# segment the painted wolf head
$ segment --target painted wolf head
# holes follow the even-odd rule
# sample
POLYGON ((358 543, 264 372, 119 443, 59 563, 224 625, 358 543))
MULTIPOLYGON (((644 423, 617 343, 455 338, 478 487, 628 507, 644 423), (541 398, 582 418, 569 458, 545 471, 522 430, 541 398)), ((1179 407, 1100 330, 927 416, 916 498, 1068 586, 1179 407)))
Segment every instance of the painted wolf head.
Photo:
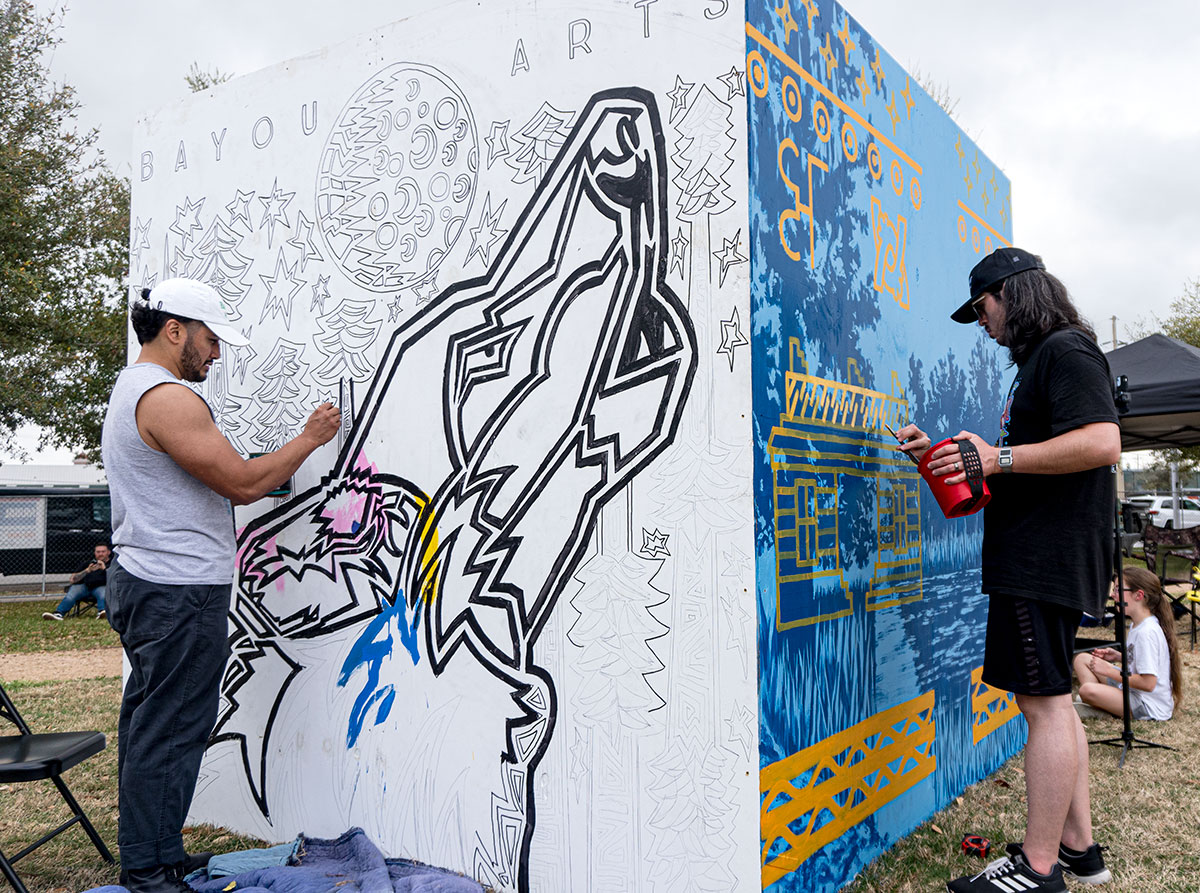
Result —
POLYGON ((275 832, 343 830, 347 823, 363 825, 385 848, 465 870, 498 887, 525 888, 534 814, 534 772, 552 734, 556 712, 554 682, 534 659, 536 639, 588 543, 600 508, 674 439, 696 365, 695 335, 685 308, 666 285, 666 167, 661 123, 651 94, 633 87, 594 95, 485 275, 449 287, 393 336, 334 468, 320 485, 256 520, 239 535, 240 580, 233 613, 233 650, 215 742, 236 742, 246 792, 275 832))

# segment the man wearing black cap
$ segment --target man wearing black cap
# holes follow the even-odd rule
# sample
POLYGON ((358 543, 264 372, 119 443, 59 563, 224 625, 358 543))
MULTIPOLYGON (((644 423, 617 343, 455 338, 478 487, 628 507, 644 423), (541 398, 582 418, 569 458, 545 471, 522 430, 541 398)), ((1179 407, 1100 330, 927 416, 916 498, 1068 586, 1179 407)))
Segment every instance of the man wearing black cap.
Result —
POLYGON ((175 278, 160 283, 131 308, 131 322, 142 349, 136 362, 121 371, 110 398, 102 435, 102 451, 112 500, 113 542, 120 552, 108 571, 107 603, 110 624, 119 633, 129 666, 118 724, 119 841, 123 884, 133 893, 191 893, 182 876, 200 861, 184 853, 182 827, 192 799, 204 750, 217 716, 220 682, 228 654, 228 611, 234 574, 235 536, 231 503, 251 503, 286 481, 315 449, 332 439, 340 425, 340 411, 328 403, 318 406, 298 435, 272 453, 247 461, 219 431, 207 402, 182 382, 203 382, 224 344, 248 345, 215 289, 199 281, 175 278))
MULTIPOLYGON (((948 884, 950 893, 995 893, 999 890, 1066 892, 1064 873, 1084 883, 1103 883, 1111 878, 1091 833, 1087 741, 1071 700, 1071 662, 1075 632, 1083 612, 1100 616, 1112 573, 1112 521, 1116 487, 1112 465, 1120 458, 1120 436, 1107 362, 1091 329, 1079 315, 1062 283, 1047 272, 1040 258, 1016 248, 999 248, 975 266, 969 275, 970 298, 951 315, 957 323, 978 322, 997 343, 1007 348, 1017 371, 999 420, 999 437, 994 445, 968 430, 954 436, 976 447, 993 496, 984 513, 981 589, 990 596, 982 681, 1013 693, 1030 729, 1026 748, 1027 826, 1023 844, 1008 844, 1008 857, 992 864, 979 876, 961 878, 948 884)), ((934 453, 928 467, 952 485, 966 480, 960 448, 950 444, 934 453)), ((899 430, 904 450, 920 459, 932 440, 914 424, 899 430)))

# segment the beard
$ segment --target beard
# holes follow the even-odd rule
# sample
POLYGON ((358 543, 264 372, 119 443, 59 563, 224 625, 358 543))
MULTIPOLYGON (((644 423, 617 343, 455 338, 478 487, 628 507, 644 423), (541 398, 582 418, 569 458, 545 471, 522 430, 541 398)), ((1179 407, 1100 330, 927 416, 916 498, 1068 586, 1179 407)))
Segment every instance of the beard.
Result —
POLYGON ((193 382, 201 382, 207 378, 208 370, 207 360, 202 359, 200 352, 194 346, 191 337, 184 344, 180 359, 180 368, 182 380, 193 382))

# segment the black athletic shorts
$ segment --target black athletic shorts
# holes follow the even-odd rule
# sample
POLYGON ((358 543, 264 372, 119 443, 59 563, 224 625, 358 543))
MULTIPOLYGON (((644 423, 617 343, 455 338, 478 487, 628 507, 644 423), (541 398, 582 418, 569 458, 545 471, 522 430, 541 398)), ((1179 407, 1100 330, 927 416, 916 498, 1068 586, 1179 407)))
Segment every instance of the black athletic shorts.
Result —
POLYGON ((1071 693, 1072 665, 1075 637, 1083 613, 1079 610, 1008 594, 992 593, 989 600, 984 663, 982 679, 988 685, 1018 694, 1045 696, 1071 693))

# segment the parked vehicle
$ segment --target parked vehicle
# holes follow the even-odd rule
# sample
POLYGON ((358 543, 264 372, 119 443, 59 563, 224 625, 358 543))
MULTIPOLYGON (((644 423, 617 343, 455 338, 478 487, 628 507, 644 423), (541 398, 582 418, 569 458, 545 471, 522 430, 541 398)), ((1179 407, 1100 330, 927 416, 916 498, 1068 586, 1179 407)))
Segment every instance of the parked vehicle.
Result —
MULTIPOLYGON (((1144 512, 1149 521, 1158 527, 1170 529, 1175 527, 1175 500, 1169 496, 1134 496, 1126 500, 1139 511, 1144 512)), ((1181 520, 1180 527, 1191 527, 1200 525, 1200 502, 1183 496, 1179 501, 1181 520)))

